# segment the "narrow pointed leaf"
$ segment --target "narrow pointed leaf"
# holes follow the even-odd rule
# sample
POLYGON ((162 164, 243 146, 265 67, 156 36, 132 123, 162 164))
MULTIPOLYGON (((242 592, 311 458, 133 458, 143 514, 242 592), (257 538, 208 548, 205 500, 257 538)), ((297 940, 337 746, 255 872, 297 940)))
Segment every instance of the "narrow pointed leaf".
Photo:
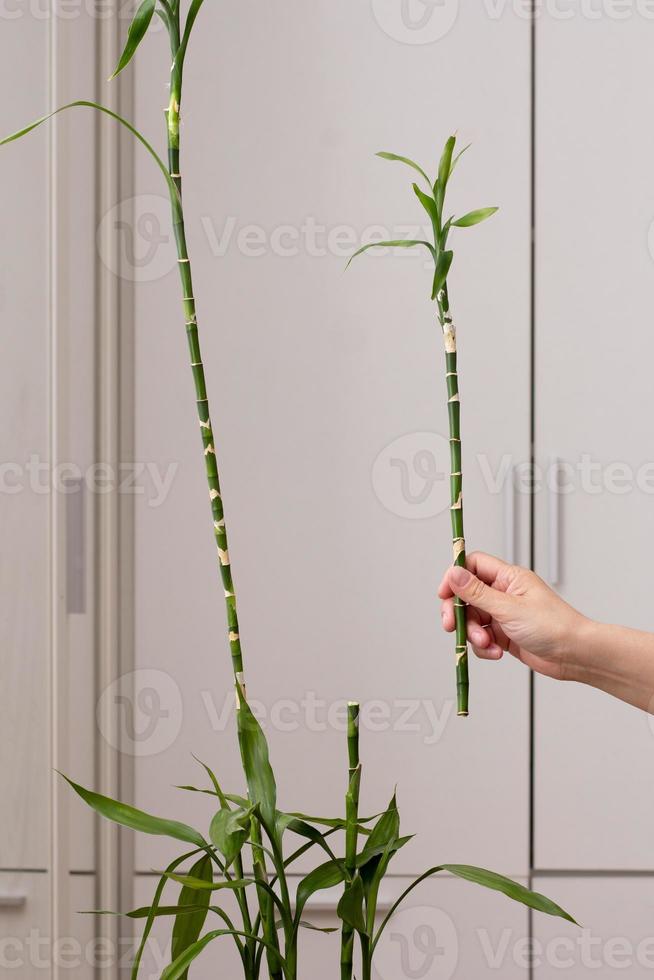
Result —
POLYGON ((351 884, 347 885, 337 907, 337 914, 343 922, 361 934, 367 935, 363 908, 364 902, 364 889, 361 878, 357 875, 351 884))
POLYGON ((421 240, 411 240, 403 239, 401 240, 393 240, 370 243, 359 248, 350 258, 346 266, 346 270, 353 260, 359 255, 372 248, 383 247, 396 248, 394 247, 408 248, 420 245, 425 246, 434 256, 434 248, 429 242, 421 240))
POLYGON ((192 756, 203 768, 209 777, 213 785, 215 794, 219 798, 221 803, 221 807, 228 808, 228 802, 214 773, 210 767, 196 756, 192 756))
POLYGON ((486 220, 499 210, 497 207, 491 207, 489 208, 484 208, 472 211, 457 219, 451 222, 453 226, 462 228, 476 225, 486 220))
POLYGON ((205 891, 209 892, 219 890, 236 890, 256 883, 254 878, 248 878, 224 880, 219 881, 211 880, 206 880, 191 874, 186 875, 166 872, 165 876, 195 891, 205 891))
POLYGON ((130 62, 147 31, 155 10, 156 0, 142 0, 129 27, 126 44, 115 70, 111 78, 115 78, 130 62))
POLYGON ((551 900, 539 893, 530 890, 510 879, 493 872, 471 866, 444 864, 429 869, 408 886, 391 907, 376 933, 372 945, 373 952, 380 937, 396 910, 414 889, 425 880, 441 872, 445 872, 496 891, 500 892, 509 898, 533 909, 555 917, 560 917, 576 925, 576 921, 572 916, 551 900))
POLYGON ((451 136, 447 141, 444 148, 439 165, 438 178, 438 183, 442 194, 444 194, 452 169, 452 161, 456 140, 456 136, 451 136))
POLYGON ((317 828, 312 827, 309 823, 290 814, 278 813, 277 818, 277 826, 280 831, 280 835, 287 829, 296 834, 306 838, 321 847, 329 855, 332 860, 336 860, 336 856, 327 842, 324 834, 320 832, 317 828))
POLYGON ((34 121, 22 129, 0 140, 0 146, 16 140, 29 133, 59 113, 72 108, 79 107, 92 108, 109 116, 121 124, 143 145, 154 160, 165 178, 170 192, 174 199, 179 199, 178 191, 165 164, 151 145, 141 133, 125 119, 108 108, 96 102, 85 100, 78 100, 62 106, 50 113, 34 121))
POLYGON ((166 874, 171 872, 189 858, 195 856, 197 850, 183 855, 169 864, 165 873, 161 876, 156 888, 151 907, 147 911, 147 921, 137 950, 132 963, 131 976, 131 980, 137 980, 140 965, 143 953, 155 920, 157 911, 167 880, 166 874))
POLYGON ((296 921, 298 925, 304 909, 309 898, 316 892, 338 885, 344 880, 345 876, 341 863, 334 861, 329 861, 310 872, 298 885, 296 897, 296 921))
POLYGON ((270 764, 268 746, 264 733, 246 701, 243 689, 239 685, 238 694, 240 700, 238 734, 243 766, 247 781, 250 801, 252 805, 258 804, 262 821, 269 830, 274 832, 276 811, 276 784, 272 768, 270 764))
POLYGON ((432 196, 426 194, 414 183, 412 186, 415 193, 430 219, 434 232, 435 237, 437 240, 440 232, 440 218, 438 208, 436 202, 432 196))
POLYGON ((86 789, 64 776, 63 777, 81 798, 100 815, 114 822, 139 832, 160 836, 165 836, 195 845, 200 848, 204 848, 207 844, 201 834, 186 824, 153 816, 128 805, 111 799, 86 789))
MULTIPOLYGON (((182 909, 175 918, 172 933, 171 958, 174 962, 187 949, 198 940, 207 916, 210 899, 210 892, 200 892, 187 886, 182 886, 178 900, 178 904, 182 909), (183 906, 193 907, 194 911, 190 914, 185 914, 183 906)), ((205 854, 194 864, 190 871, 190 876, 195 877, 210 883, 213 879, 212 862, 210 857, 205 854)), ((180 980, 186 980, 186 972, 180 980)))
POLYGON ((444 871, 455 876, 493 890, 497 890, 509 898, 537 911, 556 917, 560 917, 577 925, 573 917, 544 895, 530 890, 513 880, 491 871, 472 866, 455 864, 442 866, 444 871))
POLYGON ((377 854, 382 853, 389 843, 394 843, 399 838, 400 821, 399 812, 397 806, 396 795, 394 794, 387 809, 381 816, 366 841, 358 860, 363 864, 370 858, 377 854))
POLYGON ((305 920, 301 920, 299 926, 303 929, 326 934, 330 934, 338 931, 338 927, 319 927, 305 920))
POLYGON ((420 174, 431 188, 431 183, 429 178, 423 169, 419 165, 409 158, 385 151, 382 151, 375 154, 379 157, 386 160, 401 162, 411 167, 420 174))
MULTIPOLYGON (((162 972, 160 980, 178 980, 185 975, 192 963, 209 944, 216 939, 226 936, 240 937, 252 940, 266 947, 274 949, 271 945, 260 937, 253 934, 231 929, 214 930, 206 934, 186 950, 162 972)), ((286 966, 285 961, 279 954, 277 950, 275 950, 283 966, 286 966)))
POLYGON ((450 169, 450 178, 453 173, 460 159, 465 152, 470 148, 471 144, 467 144, 453 159, 450 169))
POLYGON ((449 250, 440 253, 437 262, 433 282, 431 298, 434 300, 446 282, 452 262, 453 256, 453 252, 449 250))
POLYGON ((185 56, 191 34, 194 24, 204 0, 192 0, 189 9, 185 25, 182 41, 180 47, 180 56, 182 63, 185 56))

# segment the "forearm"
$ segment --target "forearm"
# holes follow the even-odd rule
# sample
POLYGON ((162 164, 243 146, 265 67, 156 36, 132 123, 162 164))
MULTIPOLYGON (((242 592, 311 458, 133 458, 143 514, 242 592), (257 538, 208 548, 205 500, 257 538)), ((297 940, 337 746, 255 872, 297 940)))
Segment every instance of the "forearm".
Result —
POLYGON ((639 631, 623 627, 598 623, 587 620, 577 638, 576 649, 569 663, 568 678, 595 687, 647 712, 654 713, 654 634, 639 631))

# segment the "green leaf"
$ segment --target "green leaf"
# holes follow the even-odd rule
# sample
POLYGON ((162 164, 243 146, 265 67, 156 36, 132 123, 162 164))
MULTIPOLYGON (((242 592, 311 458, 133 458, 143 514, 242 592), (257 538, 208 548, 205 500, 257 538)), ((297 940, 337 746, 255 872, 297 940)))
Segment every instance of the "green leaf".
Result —
POLYGON ((225 936, 241 937, 259 943, 275 952, 284 968, 286 967, 286 962, 270 943, 256 935, 233 929, 211 931, 189 947, 172 963, 162 972, 160 980, 178 980, 185 975, 190 965, 213 940, 225 936))
POLYGON ((579 924, 570 915, 554 902, 541 894, 530 890, 515 881, 491 871, 472 866, 454 864, 442 866, 444 871, 460 878, 500 892, 509 898, 537 911, 556 917, 560 917, 576 925, 579 924))
POLYGON ((36 120, 22 129, 0 140, 0 146, 16 140, 27 134, 62 111, 77 107, 83 107, 92 108, 105 114, 117 121, 129 131, 143 145, 154 160, 164 176, 173 200, 179 201, 179 194, 166 165, 156 152, 152 146, 138 130, 122 117, 106 107, 96 102, 84 100, 78 100, 62 106, 50 113, 36 120))
POLYGON ((467 144, 453 159, 450 169, 450 177, 451 177, 460 159, 465 152, 470 148, 471 144, 467 144))
POLYGON ((439 165, 438 176, 438 182, 439 188, 444 198, 444 196, 448 181, 452 171, 452 161, 456 140, 456 136, 451 136, 447 141, 444 148, 439 165))
POLYGON ((351 884, 347 884, 337 907, 337 914, 344 923, 363 935, 367 934, 363 908, 364 904, 364 888, 360 876, 356 875, 351 884))
POLYGON ((394 794, 387 809, 380 817, 366 841, 357 862, 364 865, 368 859, 384 851, 387 845, 396 841, 399 837, 400 821, 399 813, 397 806, 396 794, 394 794))
POLYGON ((194 24, 204 0, 192 0, 189 9, 185 25, 183 36, 180 47, 179 61, 183 63, 191 34, 194 24))
POLYGON ((194 754, 193 757, 203 768, 209 777, 213 785, 215 794, 218 797, 223 808, 228 808, 228 803, 225 795, 222 790, 214 773, 210 767, 196 756, 194 754))
POLYGON ((375 935, 371 949, 374 950, 385 928, 395 912, 409 894, 422 882, 440 872, 445 872, 503 894, 509 898, 535 910, 540 911, 555 917, 560 917, 576 925, 576 920, 559 906, 543 895, 532 891, 512 880, 493 872, 467 865, 444 864, 429 869, 408 886, 392 906, 385 917, 375 935))
POLYGON ((280 835, 287 829, 296 834, 306 838, 321 847, 333 860, 337 860, 335 855, 325 838, 325 835, 304 820, 290 814, 278 812, 277 817, 277 825, 280 835))
POLYGON ((383 247, 395 248, 396 247, 407 248, 419 245, 425 246, 435 257, 435 251, 433 246, 428 242, 421 240, 410 240, 404 239, 402 240, 395 240, 376 242, 370 243, 358 249, 350 258, 346 266, 346 270, 353 260, 359 255, 372 248, 383 247))
POLYGON ((425 179, 431 190, 431 183, 429 178, 423 169, 419 165, 409 158, 384 151, 380 151, 375 155, 385 160, 401 162, 409 166, 419 173, 425 179))
POLYGON ((85 789, 64 776, 63 777, 81 798, 100 815, 114 822, 139 832, 160 836, 165 836, 195 845, 200 848, 204 848, 207 844, 203 837, 197 831, 183 823, 153 816, 128 805, 85 789))
POLYGON ((453 226, 462 228, 476 225, 486 220, 499 210, 497 207, 492 207, 488 208, 484 208, 472 211, 466 214, 462 217, 451 222, 453 226))
POLYGON ((305 920, 301 920, 299 924, 300 928, 307 930, 318 932, 326 934, 330 934, 339 931, 337 927, 319 927, 305 920))
POLYGON ((139 946, 132 962, 131 980, 137 980, 141 959, 152 928, 155 920, 161 897, 168 879, 167 880, 166 874, 171 872, 189 858, 195 856, 197 850, 183 855, 169 864, 165 873, 161 876, 156 888, 151 907, 147 911, 147 919, 139 946))
POLYGON ((175 881, 185 886, 194 891, 206 891, 208 892, 225 889, 230 890, 236 890, 256 883, 254 878, 231 879, 222 881, 208 880, 189 874, 178 874, 169 872, 165 872, 165 877, 175 881))
POLYGON ((257 808, 251 807, 246 810, 240 809, 235 811, 223 808, 216 813, 211 823, 209 833, 210 840, 218 849, 225 858, 225 865, 228 869, 241 851, 249 836, 250 832, 252 812, 257 808))
POLYGON ((413 183, 412 186, 415 193, 430 219, 434 231, 435 241, 439 241, 440 229, 441 220, 436 202, 432 196, 428 195, 421 191, 417 184, 413 183))
MULTIPOLYGON (((185 914, 183 909, 177 914, 172 931, 171 960, 175 960, 190 946, 198 940, 206 919, 210 900, 210 891, 198 894, 196 890, 183 885, 178 900, 178 905, 182 907, 187 906, 192 907, 195 911, 191 914, 185 914)), ((195 877, 209 883, 213 881, 212 860, 206 853, 193 866, 190 871, 190 877, 195 877)), ((182 980, 186 980, 187 974, 182 974, 182 980)))
POLYGON ((111 79, 115 78, 127 65, 131 60, 147 31, 155 11, 156 0, 142 0, 129 27, 127 41, 124 49, 111 79))
POLYGON ((450 249, 440 253, 436 264, 436 268, 433 281, 431 299, 435 300, 446 282, 453 259, 453 253, 450 249))
POLYGON ((341 863, 332 860, 317 867, 300 881, 297 889, 296 900, 296 923, 299 924, 304 909, 308 900, 315 892, 333 887, 341 883, 346 878, 341 863))
POLYGON ((247 703, 243 690, 239 684, 238 693, 240 704, 239 708, 238 735, 242 761, 248 787, 250 803, 254 805, 258 804, 261 820, 269 833, 275 833, 276 799, 276 785, 273 771, 269 759, 268 745, 262 729, 247 703))

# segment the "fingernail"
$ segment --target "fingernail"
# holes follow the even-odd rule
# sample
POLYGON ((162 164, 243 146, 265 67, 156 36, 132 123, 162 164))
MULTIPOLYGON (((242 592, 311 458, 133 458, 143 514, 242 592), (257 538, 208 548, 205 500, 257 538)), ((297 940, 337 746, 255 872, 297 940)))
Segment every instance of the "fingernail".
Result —
POLYGON ((450 571, 449 576, 451 583, 461 588, 466 586, 472 577, 471 573, 466 569, 460 566, 454 566, 450 571))

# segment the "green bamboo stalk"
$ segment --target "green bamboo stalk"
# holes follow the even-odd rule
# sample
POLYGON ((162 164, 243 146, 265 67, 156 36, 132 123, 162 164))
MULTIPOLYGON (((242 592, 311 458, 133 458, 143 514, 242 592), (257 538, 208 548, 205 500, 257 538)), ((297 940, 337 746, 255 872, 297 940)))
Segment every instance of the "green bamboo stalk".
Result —
MULTIPOLYGON (((178 190, 178 197, 171 199, 175 240, 177 245, 178 263, 183 293, 183 307, 191 367, 195 387, 198 419, 201 433, 218 564, 222 580, 227 614, 227 628, 234 680, 245 691, 245 678, 235 591, 216 454, 215 437, 213 432, 198 330, 196 304, 193 291, 192 274, 186 239, 183 207, 181 198, 182 184, 179 159, 179 145, 169 145, 168 156, 171 176, 178 190)), ((171 110, 167 111, 170 121, 171 110)), ((174 112, 179 113, 179 105, 174 112)))
MULTIPOLYGON (((466 562, 463 508, 462 462, 460 416, 460 398, 458 378, 456 329, 450 311, 448 289, 446 284, 437 295, 438 316, 443 335, 445 355, 450 455, 450 509, 452 533, 453 565, 464 566, 466 562)), ((466 604, 458 597, 454 597, 457 700, 457 712, 459 716, 468 716, 469 688, 466 617, 466 604)))
MULTIPOLYGON (((360 707, 357 702, 349 702, 347 708, 347 737, 349 769, 348 774, 348 788, 346 796, 345 866, 347 875, 346 885, 353 880, 357 872, 356 864, 358 840, 358 818, 361 771, 359 752, 359 719, 360 707)), ((352 928, 344 924, 342 931, 341 954, 341 980, 351 980, 353 972, 353 962, 355 934, 352 928)))
MULTIPOLYGON (((405 239, 369 243, 359 248, 351 257, 348 264, 357 256, 372 248, 383 247, 424 247, 429 251, 434 263, 431 300, 437 302, 437 313, 443 336, 445 352, 451 472, 450 477, 450 508, 452 531, 453 563, 464 567, 466 558, 463 517, 462 467, 460 416, 460 399, 458 379, 456 330, 451 316, 447 282, 454 255, 447 244, 451 229, 472 227, 491 217, 498 209, 494 207, 477 209, 457 218, 453 216, 444 221, 444 204, 449 181, 460 158, 466 147, 454 156, 456 137, 452 135, 446 143, 440 160, 437 177, 432 181, 424 169, 408 157, 384 151, 376 154, 383 159, 401 163, 411 168, 428 187, 427 193, 413 182, 413 190, 429 218, 433 234, 433 243, 423 239, 405 239)), ((454 601, 457 708, 459 716, 469 716, 469 687, 466 618, 465 603, 456 596, 454 601)))

